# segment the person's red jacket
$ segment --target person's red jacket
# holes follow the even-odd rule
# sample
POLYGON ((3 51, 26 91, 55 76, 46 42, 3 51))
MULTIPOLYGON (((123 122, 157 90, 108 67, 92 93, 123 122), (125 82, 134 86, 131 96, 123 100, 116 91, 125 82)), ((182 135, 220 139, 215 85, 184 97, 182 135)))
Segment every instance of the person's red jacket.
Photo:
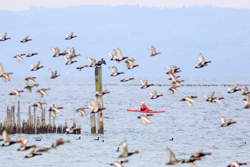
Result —
POLYGON ((141 111, 148 110, 149 110, 145 104, 142 104, 141 107, 141 111))

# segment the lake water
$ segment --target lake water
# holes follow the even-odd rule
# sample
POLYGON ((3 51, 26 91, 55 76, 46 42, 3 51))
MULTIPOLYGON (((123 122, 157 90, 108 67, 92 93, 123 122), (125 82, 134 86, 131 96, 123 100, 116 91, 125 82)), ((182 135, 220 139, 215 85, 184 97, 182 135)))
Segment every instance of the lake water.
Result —
MULTIPOLYGON (((35 144, 39 147, 47 147, 51 146, 52 142, 61 137, 65 140, 72 141, 48 152, 30 159, 23 158, 29 151, 17 152, 19 145, 16 144, 9 147, 0 147, 0 155, 1 166, 5 167, 48 166, 72 167, 79 166, 86 166, 90 167, 103 166, 107 166, 118 159, 120 152, 116 152, 117 148, 122 141, 126 140, 130 151, 140 150, 141 154, 136 154, 128 158, 129 163, 124 164, 125 167, 166 166, 165 163, 169 161, 166 151, 166 147, 169 147, 175 154, 178 159, 187 159, 198 150, 202 150, 205 152, 210 152, 214 155, 207 156, 201 161, 196 161, 197 167, 219 167, 226 166, 235 161, 250 163, 250 132, 250 121, 249 117, 250 113, 250 109, 242 109, 246 105, 241 101, 245 98, 240 91, 233 94, 228 94, 227 89, 233 87, 237 82, 241 87, 250 86, 250 78, 238 77, 210 78, 186 77, 182 77, 185 81, 177 93, 171 94, 168 90, 171 85, 167 76, 161 77, 144 77, 149 83, 153 83, 156 85, 145 89, 140 89, 141 85, 138 76, 135 80, 125 83, 121 83, 122 76, 116 77, 103 77, 103 89, 108 89, 111 93, 103 96, 104 106, 108 109, 104 111, 104 134, 90 134, 90 110, 87 110, 88 117, 80 117, 76 112, 76 124, 82 127, 81 135, 52 134, 45 134, 33 135, 19 134, 11 135, 11 139, 16 140, 19 135, 23 139, 29 136, 29 145, 35 144), (148 118, 153 122, 146 127, 137 117, 140 113, 127 112, 126 109, 139 109, 142 101, 144 101, 148 107, 154 110, 165 110, 165 113, 154 114, 154 116, 148 118), (209 95, 215 90, 215 96, 226 98, 220 103, 215 103, 206 102, 202 94, 209 95), (187 95, 194 95, 198 96, 192 108, 179 100, 187 95), (232 119, 238 123, 225 127, 220 127, 222 115, 227 119, 232 119), (163 96, 156 99, 150 99, 149 93, 155 90, 163 96), (100 136, 100 141, 93 140, 100 136), (42 141, 34 141, 39 137, 42 141), (76 140, 80 135, 82 140, 76 140), (170 137, 175 139, 169 142, 170 137)), ((61 113, 57 113, 56 124, 64 124, 66 118, 69 126, 72 126, 73 114, 77 108, 85 106, 90 103, 90 99, 95 99, 95 93, 94 78, 90 77, 60 77, 54 80, 49 80, 39 76, 36 81, 40 86, 33 89, 32 93, 24 92, 17 100, 8 95, 11 91, 25 87, 24 77, 11 77, 12 81, 7 83, 0 81, 0 99, 1 103, 0 108, 0 120, 3 121, 6 115, 6 109, 7 105, 17 104, 18 99, 21 103, 21 118, 26 120, 28 113, 28 107, 37 101, 47 102, 46 111, 53 104, 64 107, 61 113), (35 91, 39 88, 52 88, 47 92, 49 95, 41 99, 35 91)), ((188 164, 178 164, 177 166, 191 166, 188 164)), ((48 124, 48 111, 46 117, 48 124)), ((38 108, 37 116, 40 110, 38 108)))

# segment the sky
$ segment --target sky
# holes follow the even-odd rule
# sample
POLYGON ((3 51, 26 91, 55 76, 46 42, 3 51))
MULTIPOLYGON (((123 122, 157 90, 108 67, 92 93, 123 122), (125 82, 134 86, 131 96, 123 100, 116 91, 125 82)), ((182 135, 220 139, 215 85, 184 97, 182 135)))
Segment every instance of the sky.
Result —
POLYGON ((0 37, 6 32, 11 39, 0 43, 0 63, 4 66, 5 72, 14 72, 15 76, 41 75, 45 76, 49 75, 48 69, 55 70, 63 76, 93 76, 93 69, 89 68, 85 68, 80 72, 75 69, 81 65, 90 65, 86 57, 96 58, 98 60, 104 57, 108 64, 103 69, 103 76, 109 76, 111 72, 108 67, 111 66, 117 66, 119 72, 125 72, 125 75, 121 75, 121 79, 126 77, 141 76, 166 76, 166 67, 173 65, 181 68, 182 72, 180 75, 191 76, 250 76, 249 64, 246 60, 249 58, 250 50, 250 11, 244 1, 237 1, 237 5, 230 1, 223 3, 224 1, 201 1, 204 3, 193 1, 153 1, 125 1, 91 1, 92 5, 88 5, 90 2, 82 1, 59 1, 25 1, 16 1, 15 5, 11 5, 7 2, 0 6, 0 19, 4 24, 0 28, 0 37), (111 53, 118 48, 122 50, 123 56, 133 57, 140 66, 130 70, 126 69, 124 62, 118 63, 110 61, 107 51, 111 53), (57 47, 62 51, 68 48, 74 47, 77 54, 81 54, 77 59, 77 63, 67 66, 63 57, 53 58, 53 53, 50 46, 57 47), (201 69, 194 68, 199 62, 198 58, 201 52, 207 61, 213 61, 208 66, 201 69), (19 62, 13 58, 16 54, 23 53, 27 54, 31 51, 39 54, 30 58, 23 57, 24 63, 19 62), (30 64, 36 64, 39 60, 45 68, 32 73, 30 64), (154 57, 149 57, 150 53, 147 49, 152 45, 156 47, 156 51, 162 53, 154 57), (79 37, 68 41, 65 40, 65 35, 72 32, 79 37), (23 44, 18 41, 29 35, 32 41, 23 44))
POLYGON ((32 0, 12 0, 10 1, 3 1, 5 2, 0 4, 0 10, 5 10, 18 11, 27 10, 33 7, 38 7, 59 8, 72 6, 87 5, 112 5, 110 6, 127 5, 135 6, 137 5, 143 7, 172 8, 186 7, 199 6, 211 6, 225 8, 225 7, 230 8, 245 8, 250 9, 250 1, 248 0, 193 0, 90 0, 92 1, 86 0, 32 0))

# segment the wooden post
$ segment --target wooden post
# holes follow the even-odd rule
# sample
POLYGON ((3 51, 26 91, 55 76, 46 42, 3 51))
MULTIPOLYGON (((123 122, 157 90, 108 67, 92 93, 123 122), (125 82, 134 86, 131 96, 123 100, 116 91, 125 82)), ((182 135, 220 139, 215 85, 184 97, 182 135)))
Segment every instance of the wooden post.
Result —
MULTIPOLYGON (((101 66, 97 66, 99 67, 95 67, 95 80, 96 92, 98 92, 102 94, 102 70, 101 66)), ((102 134, 104 133, 103 120, 103 115, 102 110, 98 112, 97 116, 98 132, 98 133, 102 134)), ((96 96, 96 100, 99 108, 103 108, 103 100, 102 95, 100 96, 96 96)))
POLYGON ((14 123, 12 123, 14 127, 15 125, 15 105, 13 105, 12 108, 12 114, 13 120, 12 118, 13 122, 14 123))
POLYGON ((29 106, 29 117, 27 122, 29 127, 30 126, 31 126, 32 123, 31 120, 32 122, 31 118, 32 120, 31 113, 31 106, 29 106))
POLYGON ((63 128, 63 133, 65 133, 67 128, 67 118, 65 121, 65 124, 63 128))
POLYGON ((37 134, 40 134, 41 132, 41 126, 39 117, 37 115, 37 122, 36 120, 37 124, 36 127, 37 125, 37 134))
POLYGON ((55 121, 55 117, 53 117, 53 128, 52 132, 55 133, 56 133, 56 128, 55 121))
POLYGON ((95 114, 90 114, 91 128, 91 134, 96 133, 96 127, 95 118, 95 114))
POLYGON ((21 133, 21 125, 20 112, 20 101, 18 101, 18 105, 17 118, 17 133, 21 133))
POLYGON ((13 128, 12 126, 13 130, 13 134, 16 134, 16 129, 15 116, 15 106, 13 106, 13 112, 12 110, 13 114, 12 112, 13 120, 13 128))
POLYGON ((62 125, 60 123, 57 128, 57 132, 58 134, 62 133, 62 125))
POLYGON ((49 110, 49 125, 51 126, 52 125, 51 122, 51 112, 49 110))
POLYGON ((23 133, 25 134, 29 133, 27 131, 27 124, 24 119, 23 121, 22 125, 23 123, 22 129, 23 127, 23 133))
POLYGON ((33 114, 34 119, 33 126, 34 130, 34 134, 36 134, 36 107, 34 107, 34 116, 33 114))
POLYGON ((45 128, 45 109, 44 107, 41 113, 41 132, 39 133, 46 133, 45 130, 46 126, 45 128))
POLYGON ((73 115, 73 126, 71 127, 76 127, 76 126, 75 113, 73 115))
POLYGON ((7 114, 6 123, 6 127, 9 127, 10 125, 10 119, 11 121, 10 114, 10 110, 8 105, 7 108, 7 114))

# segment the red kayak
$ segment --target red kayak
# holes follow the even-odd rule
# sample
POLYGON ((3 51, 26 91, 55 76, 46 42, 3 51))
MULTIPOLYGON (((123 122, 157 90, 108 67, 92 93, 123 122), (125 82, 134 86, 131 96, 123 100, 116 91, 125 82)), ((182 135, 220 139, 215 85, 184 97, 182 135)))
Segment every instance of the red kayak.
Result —
POLYGON ((128 112, 134 112, 147 113, 163 113, 166 111, 160 111, 146 110, 143 111, 139 110, 127 109, 128 112))

